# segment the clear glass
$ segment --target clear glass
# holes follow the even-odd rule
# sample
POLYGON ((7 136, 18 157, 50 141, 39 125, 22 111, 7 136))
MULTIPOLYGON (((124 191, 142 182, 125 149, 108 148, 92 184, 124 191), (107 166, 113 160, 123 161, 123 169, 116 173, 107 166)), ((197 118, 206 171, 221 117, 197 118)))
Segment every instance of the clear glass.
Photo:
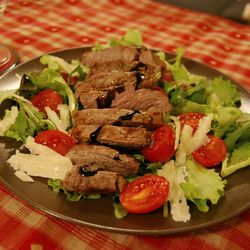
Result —
MULTIPOLYGON (((0 42, 0 67, 7 63, 11 58, 11 53, 9 49, 2 44, 0 42)), ((2 15, 3 15, 7 5, 7 0, 0 0, 0 19, 2 15)))
POLYGON ((6 8, 7 4, 7 0, 0 0, 0 16, 3 15, 4 12, 6 8))
MULTIPOLYGON (((10 52, 4 45, 0 44, 0 66, 1 66, 6 63, 7 63, 9 59, 10 61, 11 54, 10 52)), ((7 5, 7 0, 0 0, 0 16, 2 16, 3 15, 7 5)))

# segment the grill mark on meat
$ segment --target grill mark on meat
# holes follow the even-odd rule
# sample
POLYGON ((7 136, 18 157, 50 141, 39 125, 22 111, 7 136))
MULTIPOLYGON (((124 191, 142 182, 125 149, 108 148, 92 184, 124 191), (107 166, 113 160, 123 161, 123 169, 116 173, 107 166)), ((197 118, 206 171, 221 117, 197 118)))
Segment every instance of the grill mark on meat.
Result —
POLYGON ((151 141, 151 133, 144 128, 124 127, 109 125, 98 126, 94 125, 78 125, 72 129, 72 134, 79 142, 84 143, 88 142, 91 143, 98 143, 107 145, 124 147, 135 148, 133 149, 144 147, 150 145, 151 141))
POLYGON ((65 155, 70 158, 73 164, 79 167, 83 166, 90 171, 102 170, 116 172, 121 175, 126 176, 134 175, 137 173, 140 163, 132 156, 124 153, 120 153, 118 150, 105 146, 99 145, 95 145, 79 144, 81 145, 76 145, 70 149, 70 151, 65 155))

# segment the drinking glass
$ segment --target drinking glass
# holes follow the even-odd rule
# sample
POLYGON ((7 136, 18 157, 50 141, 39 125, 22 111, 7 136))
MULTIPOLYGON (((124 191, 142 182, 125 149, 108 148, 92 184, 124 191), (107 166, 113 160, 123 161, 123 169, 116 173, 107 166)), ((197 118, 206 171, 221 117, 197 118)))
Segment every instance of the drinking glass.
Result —
MULTIPOLYGON (((8 69, 12 67, 17 63, 19 58, 17 54, 13 49, 6 45, 2 43, 0 43, 0 75, 6 71, 8 69)), ((3 14, 7 6, 7 0, 0 0, 0 19, 3 14)), ((1 24, 1 19, 0 22, 1 24)))

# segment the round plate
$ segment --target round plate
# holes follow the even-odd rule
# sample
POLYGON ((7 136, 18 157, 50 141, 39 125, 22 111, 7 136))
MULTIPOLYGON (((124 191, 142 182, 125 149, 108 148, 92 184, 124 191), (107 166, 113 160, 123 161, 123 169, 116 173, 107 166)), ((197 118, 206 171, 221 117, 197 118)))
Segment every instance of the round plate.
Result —
MULTIPOLYGON (((82 200, 78 202, 73 202, 67 201, 63 193, 58 194, 52 191, 47 185, 47 180, 40 178, 36 178, 37 181, 33 183, 26 183, 21 181, 13 174, 13 170, 5 161, 14 153, 15 149, 19 144, 13 140, 2 138, 0 142, 1 149, 0 154, 0 160, 2 163, 0 167, 0 181, 13 192, 31 205, 49 214, 61 219, 86 226, 90 226, 102 230, 107 230, 121 233, 148 234, 157 235, 170 234, 200 229, 220 223, 237 215, 250 208, 250 169, 243 169, 229 176, 225 196, 221 198, 217 205, 212 205, 208 213, 200 212, 197 208, 190 206, 192 217, 188 223, 174 222, 170 216, 165 220, 162 209, 156 211, 145 215, 130 215, 120 220, 115 218, 113 208, 111 196, 105 196, 98 200, 82 200)), ((0 78, 0 89, 11 89, 18 88, 22 74, 43 68, 39 62, 39 57, 17 67, 0 78)), ((183 62, 190 72, 206 76, 210 78, 223 75, 215 70, 191 60, 184 59, 183 62)), ((83 51, 88 50, 88 48, 76 48, 52 53, 67 60, 80 58, 83 51)), ((247 107, 249 95, 241 89, 243 97, 243 107, 247 107)), ((1 113, 3 114, 4 107, 1 107, 1 113)))

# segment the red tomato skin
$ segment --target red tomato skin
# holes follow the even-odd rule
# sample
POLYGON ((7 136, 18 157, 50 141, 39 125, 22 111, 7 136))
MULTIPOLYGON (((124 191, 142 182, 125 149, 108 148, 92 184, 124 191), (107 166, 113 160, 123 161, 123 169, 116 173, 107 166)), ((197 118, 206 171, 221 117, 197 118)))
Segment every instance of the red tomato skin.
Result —
POLYGON ((202 145, 202 146, 192 153, 193 158, 199 163, 204 166, 208 168, 211 168, 216 166, 223 161, 226 157, 227 153, 227 149, 225 144, 223 140, 217 137, 212 135, 208 135, 208 136, 210 140, 206 145, 202 145))
POLYGON ((73 76, 69 77, 69 74, 65 72, 62 72, 61 74, 64 80, 67 82, 69 81, 69 83, 68 84, 72 86, 75 85, 78 79, 78 77, 74 76, 75 77, 71 77, 73 76))
POLYGON ((58 153, 64 156, 76 143, 75 139, 63 132, 56 130, 47 130, 40 132, 35 138, 35 142, 40 144, 45 145, 52 149, 58 153))
POLYGON ((184 125, 189 125, 193 130, 194 133, 197 129, 198 128, 200 119, 204 117, 206 115, 204 114, 203 114, 195 112, 187 112, 185 113, 184 113, 180 115, 179 114, 179 118, 181 125, 181 129, 182 127, 183 129, 184 125))
POLYGON ((155 89, 153 90, 159 91, 159 92, 163 94, 161 95, 167 96, 166 92, 161 88, 162 87, 157 86, 153 88, 155 89))
POLYGON ((57 108, 59 104, 62 104, 62 97, 55 91, 51 89, 45 89, 31 98, 31 102, 34 106, 38 108, 40 112, 45 112, 45 108, 46 106, 50 107, 53 111, 57 112, 58 110, 57 108))
POLYGON ((169 184, 167 180, 163 177, 151 174, 146 174, 145 176, 139 177, 126 185, 123 189, 120 195, 120 201, 122 205, 129 213, 138 214, 142 214, 151 212, 159 208, 164 204, 167 199, 169 191, 169 184))
POLYGON ((151 162, 166 162, 170 160, 173 156, 175 153, 175 148, 174 150, 175 142, 175 133, 173 129, 173 128, 168 125, 165 125, 153 131, 152 136, 152 141, 153 141, 150 147, 146 147, 141 149, 141 152, 146 159, 151 162))
POLYGON ((169 72, 166 72, 163 77, 163 79, 169 82, 173 80, 172 74, 169 70, 169 72))

